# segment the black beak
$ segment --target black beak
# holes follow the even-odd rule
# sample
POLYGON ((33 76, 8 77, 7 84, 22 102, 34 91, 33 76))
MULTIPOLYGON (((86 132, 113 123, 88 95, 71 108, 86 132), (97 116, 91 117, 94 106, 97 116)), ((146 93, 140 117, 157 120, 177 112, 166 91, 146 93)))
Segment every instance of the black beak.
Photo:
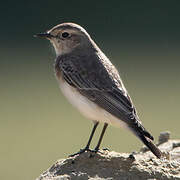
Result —
POLYGON ((46 33, 41 33, 34 35, 34 37, 47 38, 49 39, 53 37, 54 36, 49 33, 45 32, 46 33))

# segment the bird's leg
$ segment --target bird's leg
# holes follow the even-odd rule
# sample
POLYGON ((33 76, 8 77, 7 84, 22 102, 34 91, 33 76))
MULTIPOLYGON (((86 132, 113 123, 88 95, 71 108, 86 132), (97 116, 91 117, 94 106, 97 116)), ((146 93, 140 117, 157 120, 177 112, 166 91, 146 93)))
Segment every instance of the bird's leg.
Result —
POLYGON ((107 123, 104 123, 104 126, 102 131, 97 145, 93 151, 96 152, 98 152, 99 148, 103 138, 105 132, 108 125, 107 123))
POLYGON ((74 154, 70 155, 70 157, 83 153, 86 151, 90 151, 89 147, 91 142, 96 129, 99 123, 100 122, 95 122, 95 124, 94 125, 91 133, 87 144, 85 147, 86 148, 80 149, 80 151, 74 154))

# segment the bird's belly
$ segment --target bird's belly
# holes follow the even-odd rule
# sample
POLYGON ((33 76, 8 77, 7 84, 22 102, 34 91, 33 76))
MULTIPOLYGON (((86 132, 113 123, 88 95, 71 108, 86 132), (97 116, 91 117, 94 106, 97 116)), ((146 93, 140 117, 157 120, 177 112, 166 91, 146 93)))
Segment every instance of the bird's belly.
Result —
POLYGON ((69 102, 79 110, 83 115, 89 119, 96 121, 105 122, 112 125, 117 126, 126 127, 126 125, 124 122, 112 115, 108 112, 97 105, 84 96, 79 93, 76 89, 71 86, 65 81, 61 79, 61 80, 59 79, 60 88, 65 97, 69 100, 69 102))

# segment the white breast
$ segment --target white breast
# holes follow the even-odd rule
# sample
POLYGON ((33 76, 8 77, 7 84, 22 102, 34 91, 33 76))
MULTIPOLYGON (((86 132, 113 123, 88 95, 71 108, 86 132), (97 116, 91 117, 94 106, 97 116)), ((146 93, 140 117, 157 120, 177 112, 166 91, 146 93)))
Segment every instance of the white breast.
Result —
POLYGON ((112 115, 103 109, 101 108, 93 102, 88 99, 80 94, 76 89, 72 87, 65 81, 58 79, 60 86, 60 88, 62 92, 72 105, 74 105, 83 115, 89 119, 102 122, 107 122, 105 123, 111 124, 115 126, 121 126, 126 127, 126 124, 124 122, 117 118, 112 115))

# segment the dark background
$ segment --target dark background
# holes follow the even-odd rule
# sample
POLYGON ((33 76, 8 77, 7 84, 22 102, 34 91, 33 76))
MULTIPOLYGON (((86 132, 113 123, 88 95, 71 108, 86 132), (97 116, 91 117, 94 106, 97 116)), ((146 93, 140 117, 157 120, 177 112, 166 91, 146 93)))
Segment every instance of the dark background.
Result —
MULTIPOLYGON (((54 51, 49 42, 44 40, 34 38, 33 35, 40 32, 43 32, 60 23, 67 22, 74 22, 84 27, 105 53, 117 67, 139 113, 139 115, 144 125, 154 136, 156 141, 160 132, 170 130, 172 138, 179 138, 179 125, 180 87, 179 83, 180 79, 180 73, 179 69, 180 63, 179 59, 180 55, 180 20, 179 1, 93 1, 70 1, 54 0, 52 1, 7 1, 1 2, 0 13, 1 21, 0 32, 1 36, 0 47, 0 139, 1 144, 0 153, 1 164, 0 167, 0 179, 28 180, 36 178, 42 171, 46 169, 55 161, 59 158, 67 157, 67 155, 77 151, 85 145, 92 127, 92 123, 80 115, 65 99, 60 92, 54 76, 53 65, 55 56, 54 51)), ((108 128, 102 146, 120 152, 131 152, 139 149, 142 145, 139 140, 126 130, 110 127, 108 128)), ((99 128, 94 139, 92 146, 96 144, 100 132, 99 128)))

